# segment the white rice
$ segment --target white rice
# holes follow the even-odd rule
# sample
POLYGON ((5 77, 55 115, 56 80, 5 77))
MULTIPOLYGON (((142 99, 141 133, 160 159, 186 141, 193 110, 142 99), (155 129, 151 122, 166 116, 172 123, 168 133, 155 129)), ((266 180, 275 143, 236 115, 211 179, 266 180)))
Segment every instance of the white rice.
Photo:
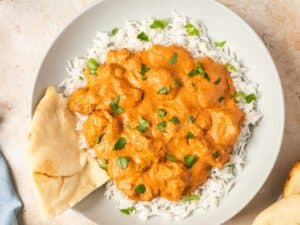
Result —
MULTIPOLYGON (((189 50, 193 57, 197 57, 208 56, 223 64, 228 63, 232 64, 238 71, 231 74, 236 90, 248 93, 255 93, 258 97, 257 88, 257 84, 249 81, 245 75, 247 71, 230 51, 230 48, 219 48, 215 47, 214 42, 208 38, 206 28, 199 23, 177 13, 173 12, 167 28, 163 30, 148 28, 153 21, 151 18, 139 21, 127 21, 124 27, 119 29, 118 33, 114 37, 108 32, 98 32, 93 42, 92 48, 88 49, 87 54, 83 57, 79 57, 69 61, 67 67, 68 76, 59 86, 64 94, 68 96, 77 88, 85 86, 86 82, 83 78, 83 69, 86 64, 87 59, 91 57, 98 59, 101 64, 105 61, 106 53, 111 49, 127 48, 131 50, 140 50, 149 48, 153 44, 159 44, 164 45, 177 44, 189 50), (200 36, 189 36, 186 32, 185 23, 191 23, 197 26, 201 32, 200 36), (150 38, 151 42, 142 42, 135 37, 142 31, 146 32, 150 38)), ((201 196, 199 201, 184 202, 180 201, 175 203, 158 197, 150 202, 138 202, 130 200, 120 191, 116 187, 113 182, 107 182, 105 196, 116 201, 119 208, 125 208, 133 206, 137 209, 133 212, 143 219, 146 219, 152 216, 158 215, 164 217, 169 220, 179 220, 185 218, 197 209, 207 210, 218 206, 223 198, 227 196, 247 162, 246 158, 247 154, 246 149, 247 141, 250 136, 252 131, 251 127, 255 126, 262 116, 257 107, 257 103, 253 102, 249 104, 239 103, 239 107, 245 112, 246 118, 242 128, 241 133, 232 153, 230 162, 227 163, 223 169, 214 168, 207 182, 196 190, 195 193, 201 196)), ((86 120, 86 116, 77 113, 78 119, 78 123, 77 130, 82 131, 82 123, 86 120)), ((93 149, 89 149, 87 144, 83 135, 81 135, 80 143, 82 149, 88 149, 89 152, 94 155, 93 149)))

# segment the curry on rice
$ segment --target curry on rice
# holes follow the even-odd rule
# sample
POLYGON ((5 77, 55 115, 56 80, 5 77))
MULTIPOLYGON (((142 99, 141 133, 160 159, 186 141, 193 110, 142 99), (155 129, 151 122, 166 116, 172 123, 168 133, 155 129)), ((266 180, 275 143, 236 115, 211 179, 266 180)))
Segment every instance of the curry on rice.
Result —
POLYGON ((184 196, 191 193, 208 179, 212 167, 222 168, 230 158, 230 153, 240 133, 240 127, 244 119, 244 113, 239 108, 233 98, 235 91, 230 75, 225 67, 208 57, 198 58, 193 58, 187 50, 178 46, 169 46, 153 45, 150 49, 142 51, 132 52, 126 49, 110 50, 107 54, 105 63, 100 65, 95 59, 90 58, 84 72, 87 86, 75 90, 69 98, 68 103, 69 110, 89 116, 83 126, 83 133, 89 146, 95 150, 100 166, 106 170, 111 179, 115 181, 116 186, 131 199, 149 201, 156 197, 162 197, 172 201, 178 201, 184 196))

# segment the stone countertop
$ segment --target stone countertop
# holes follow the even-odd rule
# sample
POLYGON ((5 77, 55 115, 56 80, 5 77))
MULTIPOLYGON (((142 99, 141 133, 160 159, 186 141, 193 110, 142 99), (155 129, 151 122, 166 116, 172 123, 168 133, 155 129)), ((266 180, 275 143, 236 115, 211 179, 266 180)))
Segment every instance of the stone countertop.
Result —
MULTIPOLYGON (((93 225, 86 218, 70 210, 55 218, 46 222, 41 220, 29 176, 25 156, 26 141, 30 123, 30 103, 31 93, 38 66, 52 41, 68 22, 83 9, 89 6, 93 2, 90 0, 0 0, 0 115, 0 147, 9 162, 18 191, 24 203, 24 207, 20 216, 20 224, 37 225, 93 225)), ((284 90, 286 105, 286 123, 284 139, 279 159, 271 175, 262 189, 245 209, 232 219, 225 225, 250 225, 257 213, 275 200, 279 196, 285 178, 291 165, 300 157, 300 58, 300 0, 218 0, 222 3, 233 10, 249 23, 263 40, 270 51, 279 70, 284 90)))

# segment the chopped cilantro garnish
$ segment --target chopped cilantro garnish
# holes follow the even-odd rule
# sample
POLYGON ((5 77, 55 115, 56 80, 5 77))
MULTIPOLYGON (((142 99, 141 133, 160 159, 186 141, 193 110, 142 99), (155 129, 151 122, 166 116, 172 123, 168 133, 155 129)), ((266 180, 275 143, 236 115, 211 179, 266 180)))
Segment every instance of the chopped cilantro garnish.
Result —
POLYGON ((124 170, 125 169, 127 168, 130 161, 131 160, 130 157, 125 156, 123 157, 119 157, 116 159, 116 163, 119 168, 124 170))
POLYGON ((146 190, 146 188, 144 184, 140 184, 135 187, 135 191, 137 194, 141 194, 145 192, 146 190))
POLYGON ((167 21, 165 20, 154 20, 152 24, 151 23, 150 28, 154 29, 158 29, 157 28, 164 30, 167 25, 167 21))
POLYGON ((157 93, 157 94, 166 95, 171 91, 171 87, 169 86, 165 86, 167 87, 164 87, 158 90, 157 93))
POLYGON ((94 58, 89 58, 87 62, 87 66, 89 70, 89 73, 92 75, 96 75, 96 71, 99 65, 98 61, 94 58))
POLYGON ((251 103, 251 102, 256 100, 256 95, 252 93, 252 94, 247 95, 245 98, 246 103, 251 103))
POLYGON ((177 162, 177 160, 175 156, 169 153, 166 153, 166 160, 174 162, 177 162))
POLYGON ((192 168, 192 167, 195 163, 197 161, 197 157, 195 156, 190 155, 186 155, 184 158, 184 163, 187 168, 192 168))
POLYGON ((161 108, 158 108, 157 111, 158 116, 160 116, 162 118, 166 116, 167 112, 167 111, 161 108))
POLYGON ((164 131, 166 127, 166 122, 164 121, 160 121, 162 122, 157 123, 157 129, 161 131, 164 131))
POLYGON ((238 102, 242 100, 246 97, 246 94, 242 91, 237 91, 239 92, 235 92, 233 95, 233 96, 236 102, 237 101, 238 102))
POLYGON ((121 212, 124 214, 129 215, 137 209, 134 207, 130 207, 126 208, 120 209, 120 213, 121 212))
POLYGON ((196 28, 193 24, 189 23, 185 25, 186 31, 187 32, 189 36, 196 36, 200 35, 200 33, 199 29, 196 28))
POLYGON ((224 65, 225 67, 228 71, 237 72, 237 70, 232 64, 228 63, 227 63, 224 65))
POLYGON ((99 167, 105 170, 107 170, 107 160, 103 159, 99 159, 98 162, 99 167))
POLYGON ((183 84, 180 80, 176 79, 175 78, 174 83, 176 87, 180 87, 184 85, 183 84))
POLYGON ((125 138, 124 137, 120 137, 116 142, 113 148, 113 150, 120 150, 124 148, 127 142, 125 138))
POLYGON ((193 77, 197 75, 200 75, 208 81, 210 81, 210 79, 208 75, 204 70, 200 64, 198 64, 196 68, 190 71, 188 74, 189 77, 193 77))
POLYGON ((149 122, 142 117, 140 115, 138 119, 139 125, 135 127, 136 129, 137 130, 141 132, 145 132, 150 126, 149 122))
POLYGON ((178 117, 173 116, 169 121, 173 123, 174 124, 179 124, 180 123, 180 119, 179 121, 178 117))
POLYGON ((215 42, 215 47, 224 47, 224 46, 226 43, 226 41, 221 41, 219 42, 215 42))
POLYGON ((119 106, 120 98, 120 96, 118 96, 114 98, 110 105, 112 111, 115 116, 119 114, 120 113, 124 112, 124 108, 119 106))
POLYGON ((112 36, 114 36, 118 33, 119 29, 116 27, 114 28, 113 28, 111 32, 112 36))
POLYGON ((170 65, 175 64, 177 63, 178 56, 177 52, 176 54, 175 52, 169 60, 169 64, 172 64, 170 65))
POLYGON ((137 37, 140 41, 149 42, 150 40, 146 33, 144 32, 140 32, 142 33, 139 33, 137 37))
POLYGON ((187 117, 187 120, 192 123, 194 123, 196 119, 194 116, 191 115, 187 117))
POLYGON ((255 94, 253 93, 252 93, 248 95, 247 95, 242 91, 237 91, 239 92, 235 92, 233 96, 236 102, 239 102, 243 100, 247 103, 251 103, 251 102, 256 100, 257 98, 255 94))
POLYGON ((142 77, 142 80, 146 80, 145 74, 150 71, 150 67, 148 67, 144 64, 141 65, 141 69, 140 73, 142 77))
POLYGON ((192 132, 188 131, 185 137, 187 138, 185 139, 193 139, 195 136, 192 132))
POLYGON ((191 201, 200 200, 200 196, 196 194, 192 194, 190 195, 184 196, 182 197, 182 201, 187 202, 191 201))

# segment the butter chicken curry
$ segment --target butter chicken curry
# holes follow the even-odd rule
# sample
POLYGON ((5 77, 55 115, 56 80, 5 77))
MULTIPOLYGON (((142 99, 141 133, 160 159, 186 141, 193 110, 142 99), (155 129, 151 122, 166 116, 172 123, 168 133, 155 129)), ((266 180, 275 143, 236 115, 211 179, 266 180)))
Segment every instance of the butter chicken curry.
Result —
POLYGON ((69 98, 68 107, 73 112, 77 112, 87 115, 88 119, 84 123, 83 132, 90 147, 95 149, 101 167, 107 170, 108 175, 114 180, 117 187, 131 199, 149 201, 156 197, 162 197, 172 201, 178 201, 184 196, 189 194, 208 179, 212 167, 222 168, 230 158, 230 152, 237 140, 244 117, 244 113, 239 108, 232 97, 235 91, 230 75, 224 66, 207 57, 201 58, 193 58, 187 50, 178 46, 167 46, 155 45, 144 51, 132 52, 126 49, 108 51, 105 63, 101 65, 94 59, 89 59, 84 72, 87 83, 85 87, 75 90, 69 98))

